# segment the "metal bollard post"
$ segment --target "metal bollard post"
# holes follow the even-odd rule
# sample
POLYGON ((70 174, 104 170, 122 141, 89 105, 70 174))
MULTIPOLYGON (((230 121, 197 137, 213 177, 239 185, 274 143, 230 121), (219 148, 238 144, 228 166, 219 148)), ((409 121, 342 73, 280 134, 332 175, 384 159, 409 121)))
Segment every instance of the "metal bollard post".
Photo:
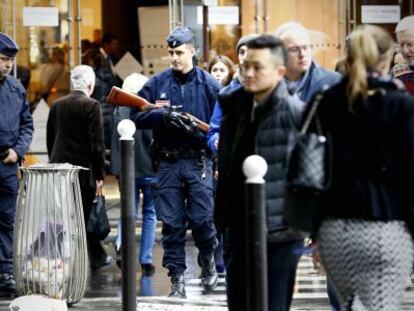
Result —
POLYGON ((267 163, 263 158, 257 155, 253 155, 246 158, 243 164, 243 171, 246 177, 246 183, 245 187, 246 193, 246 218, 248 243, 247 273, 249 287, 248 292, 248 311, 268 311, 267 254, 267 239, 265 201, 265 181, 263 178, 267 171, 267 163))
POLYGON ((135 125, 131 120, 124 119, 119 123, 117 129, 120 136, 120 155, 121 163, 120 178, 121 200, 121 224, 122 230, 121 234, 122 242, 122 311, 136 311, 136 257, 135 234, 135 219, 134 215, 135 203, 135 191, 134 187, 135 181, 134 141, 135 125))

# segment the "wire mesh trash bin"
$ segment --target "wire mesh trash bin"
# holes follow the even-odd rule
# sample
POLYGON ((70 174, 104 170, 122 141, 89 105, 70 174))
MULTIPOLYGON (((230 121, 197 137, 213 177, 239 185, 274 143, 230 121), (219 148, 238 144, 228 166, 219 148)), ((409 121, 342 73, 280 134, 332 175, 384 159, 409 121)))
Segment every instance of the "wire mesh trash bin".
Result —
POLYGON ((80 301, 84 294, 86 286, 88 261, 87 254, 86 237, 80 188, 78 174, 82 168, 68 164, 38 164, 22 169, 23 175, 20 185, 15 223, 14 240, 14 273, 17 291, 20 295, 41 294, 54 298, 65 300, 69 306, 80 301))

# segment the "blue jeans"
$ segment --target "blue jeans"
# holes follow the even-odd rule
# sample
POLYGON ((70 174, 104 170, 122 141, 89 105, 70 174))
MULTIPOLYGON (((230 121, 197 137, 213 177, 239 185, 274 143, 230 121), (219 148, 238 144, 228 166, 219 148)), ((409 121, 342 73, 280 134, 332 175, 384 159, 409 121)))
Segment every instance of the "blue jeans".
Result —
MULTIPOLYGON (((135 203, 136 201, 135 210, 135 219, 138 220, 138 209, 140 201, 140 193, 142 192, 143 196, 142 213, 142 231, 140 243, 139 256, 139 264, 147 264, 152 263, 152 252, 155 238, 156 224, 156 214, 154 204, 152 189, 153 186, 156 182, 156 178, 152 177, 135 178, 135 203)), ((120 250, 121 244, 121 223, 118 224, 118 234, 116 242, 116 248, 120 250)))
POLYGON ((154 281, 152 276, 148 277, 149 276, 142 276, 140 280, 139 293, 140 296, 154 296, 154 281))
MULTIPOLYGON (((288 311, 292 300, 294 286, 297 266, 301 255, 297 250, 304 246, 302 241, 291 241, 293 242, 275 243, 267 243, 267 257, 268 271, 267 275, 268 281, 268 311, 288 311)), ((237 230, 233 233, 229 231, 224 234, 224 257, 226 268, 227 297, 228 305, 230 311, 246 311, 249 309, 247 298, 249 294, 248 287, 252 288, 255 284, 248 284, 247 275, 247 271, 246 252, 247 248, 245 244, 246 238, 246 233, 241 230, 237 230)))

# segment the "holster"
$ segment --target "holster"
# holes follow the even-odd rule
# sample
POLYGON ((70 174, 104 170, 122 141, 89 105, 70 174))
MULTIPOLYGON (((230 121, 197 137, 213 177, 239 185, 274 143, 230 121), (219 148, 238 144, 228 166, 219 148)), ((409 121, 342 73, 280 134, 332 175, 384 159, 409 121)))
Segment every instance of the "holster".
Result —
POLYGON ((153 169, 156 172, 158 172, 159 168, 160 160, 160 148, 158 144, 153 140, 152 141, 148 149, 149 155, 150 155, 153 169))

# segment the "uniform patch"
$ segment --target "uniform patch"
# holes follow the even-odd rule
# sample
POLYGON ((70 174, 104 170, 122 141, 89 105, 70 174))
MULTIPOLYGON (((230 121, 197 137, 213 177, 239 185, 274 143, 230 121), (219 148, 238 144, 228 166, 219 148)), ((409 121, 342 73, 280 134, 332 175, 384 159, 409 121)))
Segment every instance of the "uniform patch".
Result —
POLYGON ((158 99, 160 100, 156 100, 155 103, 163 106, 164 107, 170 107, 170 100, 166 99, 158 99))

